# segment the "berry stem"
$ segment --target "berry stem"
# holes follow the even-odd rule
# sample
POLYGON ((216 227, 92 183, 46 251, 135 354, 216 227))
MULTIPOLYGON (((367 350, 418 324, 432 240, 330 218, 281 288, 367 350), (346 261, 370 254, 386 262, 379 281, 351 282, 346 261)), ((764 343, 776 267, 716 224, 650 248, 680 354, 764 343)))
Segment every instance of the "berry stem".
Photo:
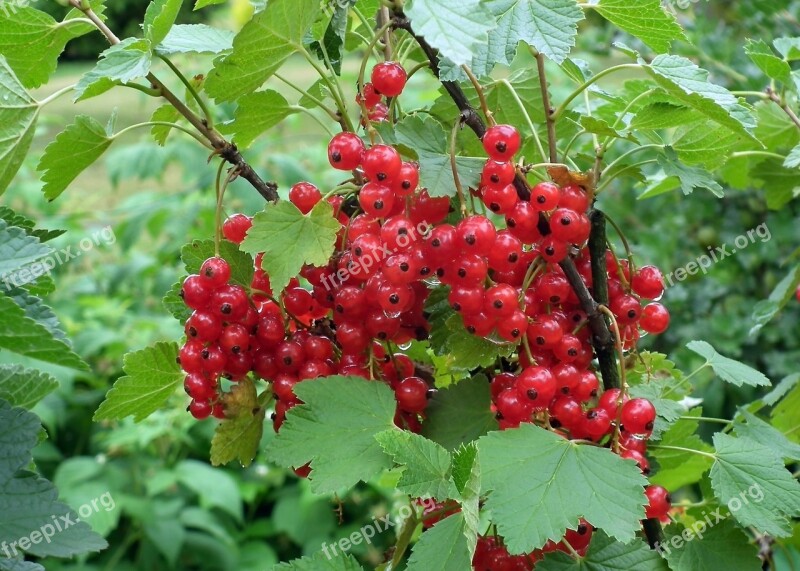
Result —
POLYGON ((131 125, 120 130, 111 137, 115 139, 136 129, 153 126, 167 126, 183 132, 192 137, 199 142, 206 148, 213 150, 210 144, 197 133, 179 124, 165 121, 148 121, 131 125))
POLYGON ((549 155, 550 162, 554 163, 558 162, 557 140, 555 126, 556 117, 554 111, 551 107, 546 75, 544 56, 542 53, 536 53, 537 64, 540 87, 542 95, 545 114, 548 137, 549 155))
POLYGON ((455 121, 451 132, 450 143, 450 162, 459 201, 462 218, 465 218, 467 214, 467 207, 463 189, 458 172, 456 157, 456 142, 458 130, 461 126, 463 117, 461 117, 455 121))
POLYGON ((320 100, 281 75, 277 73, 273 76, 311 101, 323 110, 330 117, 335 121, 339 122, 339 117, 336 112, 326 105, 320 100))
POLYGON ((800 129, 800 118, 782 98, 776 93, 772 87, 768 87, 766 90, 766 94, 768 98, 779 106, 783 110, 796 126, 800 129))
POLYGON ((604 77, 619 71, 630 69, 644 69, 644 64, 622 64, 605 69, 590 78, 583 83, 570 94, 555 111, 551 114, 553 121, 557 121, 566 110, 570 103, 589 87, 604 77))
POLYGON ((490 109, 487 102, 484 90, 476 76, 467 65, 461 65, 462 68, 472 84, 478 96, 481 108, 489 126, 493 126, 497 123, 494 119, 493 113, 490 109))
POLYGON ((174 64, 169 58, 163 55, 157 56, 166 64, 186 88, 187 91, 197 103, 203 113, 207 125, 209 129, 214 129, 214 123, 213 116, 206 103, 192 84, 174 64))

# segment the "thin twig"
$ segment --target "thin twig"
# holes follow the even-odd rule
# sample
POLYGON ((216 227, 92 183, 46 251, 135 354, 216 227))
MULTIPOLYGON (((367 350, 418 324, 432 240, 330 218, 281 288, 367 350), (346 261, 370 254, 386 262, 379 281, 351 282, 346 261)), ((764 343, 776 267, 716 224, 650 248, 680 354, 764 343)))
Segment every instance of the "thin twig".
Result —
POLYGON ((775 91, 770 88, 767 88, 766 92, 769 99, 777 104, 788 116, 796 126, 800 129, 800 118, 791 108, 786 102, 781 99, 775 91))
POLYGON ((546 76, 544 57, 543 53, 537 53, 536 56, 539 80, 541 90, 543 99, 548 137, 549 153, 550 162, 554 163, 558 162, 558 158, 554 114, 555 110, 551 108, 546 76))

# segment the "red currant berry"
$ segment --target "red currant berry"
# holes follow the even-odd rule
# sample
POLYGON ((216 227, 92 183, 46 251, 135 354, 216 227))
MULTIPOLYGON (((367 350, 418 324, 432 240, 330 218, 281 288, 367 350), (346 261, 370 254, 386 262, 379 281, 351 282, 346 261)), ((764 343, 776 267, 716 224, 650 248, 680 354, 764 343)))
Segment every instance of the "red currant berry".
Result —
POLYGON ((208 401, 204 401, 192 400, 189 405, 188 410, 193 417, 198 420, 203 420, 207 418, 211 415, 212 411, 212 404, 208 401))
POLYGON ((354 133, 348 132, 343 132, 334 136, 330 142, 328 148, 328 156, 331 166, 339 170, 354 170, 361 164, 362 158, 365 152, 365 147, 363 142, 359 136, 354 133))
POLYGON ((308 182, 299 182, 291 187, 289 194, 289 199, 304 215, 311 211, 316 204, 322 199, 321 193, 316 186, 308 182))
POLYGON ((434 198, 429 195, 426 189, 423 189, 412 203, 408 215, 416 225, 423 223, 430 226, 440 223, 446 218, 449 213, 451 208, 450 199, 446 197, 440 197, 434 198))
POLYGON ((634 398, 625 403, 622 407, 621 416, 621 422, 626 432, 634 434, 648 434, 652 431, 656 416, 656 410, 652 403, 648 400, 643 398, 634 398))
POLYGON ((419 167, 417 163, 413 162, 403 162, 399 172, 396 177, 394 182, 393 189, 398 197, 404 197, 411 196, 416 189, 419 183, 419 167))
POLYGON ((616 317, 618 322, 622 325, 632 325, 638 322, 642 311, 641 305, 638 299, 630 295, 623 295, 611 300, 610 308, 616 317))
POLYGON ((542 241, 540 247, 541 257, 548 262, 553 263, 558 263, 565 259, 568 253, 568 243, 560 240, 551 235, 547 235, 542 241))
POLYGON ((510 125, 495 125, 486 130, 482 138, 483 146, 490 158, 501 162, 510 160, 519 149, 521 145, 521 138, 517 129, 510 125))
POLYGON ((188 338, 195 339, 204 343, 216 341, 222 333, 222 321, 212 313, 205 310, 197 310, 187 319, 184 330, 188 338))
POLYGON ((646 508, 646 518, 664 519, 668 517, 668 513, 671 507, 671 499, 668 491, 661 486, 655 485, 650 485, 645 488, 645 494, 649 502, 646 508))
POLYGON ((247 351, 250 344, 250 335, 248 331, 243 325, 237 324, 229 324, 223 329, 222 334, 219 340, 219 345, 226 353, 235 355, 247 351))
POLYGON ((527 398, 530 402, 530 406, 537 409, 541 409, 547 407, 556 393, 556 381, 550 370, 544 367, 537 366, 524 369, 520 374, 517 381, 516 389, 521 398, 527 398))
POLYGON ((493 248, 497 233, 493 223, 484 216, 474 215, 461 220, 456 227, 459 245, 462 251, 472 253, 481 256, 487 256, 493 248))
POLYGON ((493 316, 498 319, 510 316, 513 312, 519 308, 518 297, 518 293, 516 289, 507 284, 500 283, 492 286, 486 291, 484 306, 484 311, 489 315, 493 316))
POLYGON ((643 308, 641 318, 639 324, 644 331, 653 334, 659 334, 663 332, 668 328, 670 321, 670 315, 667 309, 661 304, 657 302, 653 302, 643 308))
POLYGON ((574 397, 563 395, 565 396, 558 396, 551 404, 549 408, 551 417, 550 420, 551 425, 555 428, 563 427, 569 430, 576 426, 580 423, 583 416, 583 412, 580 404, 574 397))
POLYGON ((659 269, 654 266, 642 266, 633 276, 631 282, 631 287, 634 292, 641 297, 647 299, 657 299, 662 295, 664 290, 663 277, 659 269))
POLYGON ((527 332, 528 339, 537 347, 544 348, 551 348, 556 346, 559 342, 564 334, 561 326, 555 318, 549 315, 543 314, 536 316, 534 321, 529 326, 527 332))
POLYGON ((503 215, 510 212, 517 203, 519 199, 515 187, 509 184, 505 186, 491 186, 483 188, 482 200, 486 207, 494 213, 503 215))
POLYGON ((428 403, 429 387, 427 383, 419 377, 412 376, 404 379, 398 384, 395 392, 398 404, 401 410, 412 413, 419 413, 424 411, 428 403))
POLYGON ((217 395, 216 390, 216 382, 209 379, 199 374, 194 373, 186 375, 184 382, 184 388, 187 394, 193 399, 206 402, 215 399, 217 395))
POLYGON ((589 206, 588 198, 583 190, 578 186, 573 184, 569 184, 561 188, 558 206, 572 210, 579 213, 585 213, 589 206))
POLYGON ((516 388, 508 388, 500 392, 496 400, 496 404, 498 419, 504 420, 512 425, 517 425, 521 422, 529 419, 532 412, 531 400, 526 396, 522 398, 516 388))
POLYGON ((365 175, 368 179, 379 182, 393 182, 399 174, 402 167, 402 160, 398 152, 392 147, 387 145, 377 144, 366 150, 363 155, 362 166, 365 175))
POLYGON ((565 208, 558 208, 552 212, 550 219, 550 225, 552 236, 559 240, 570 243, 580 244, 588 237, 588 233, 584 235, 586 229, 580 219, 579 213, 565 208))
POLYGON ((219 375, 224 371, 227 361, 227 357, 221 348, 217 344, 212 344, 201 351, 201 366, 204 373, 211 375, 219 375))
POLYGON ((276 348, 275 353, 276 365, 281 372, 288 373, 296 373, 305 360, 306 356, 302 344, 295 341, 284 341, 276 348))
POLYGON ((650 472, 650 467, 649 463, 644 454, 638 451, 634 450, 624 450, 620 453, 620 457, 624 459, 630 459, 635 461, 644 475, 648 475, 650 472))
POLYGON ((205 309, 210 304, 213 289, 208 281, 199 275, 194 274, 187 277, 182 286, 180 294, 185 304, 190 308, 196 310, 205 309))
POLYGON ((538 211, 549 211, 555 209, 558 205, 560 197, 560 190, 558 186, 550 182, 540 182, 534 186, 531 192, 530 204, 538 211))
POLYGON ((395 97, 401 94, 405 86, 407 79, 407 74, 404 68, 397 62, 388 61, 377 64, 373 69, 371 75, 372 83, 376 91, 389 97, 395 97))
POLYGON ((484 165, 481 176, 481 185, 487 187, 504 187, 512 183, 516 175, 516 171, 513 163, 509 162, 499 162, 489 159, 484 165))
POLYGON ((538 241, 541 237, 538 227, 538 213, 529 201, 518 201, 512 210, 506 214, 506 224, 509 231, 524 243, 531 244, 538 241))
POLYGON ((252 225, 252 220, 249 216, 242 214, 233 214, 224 221, 222 231, 224 238, 236 244, 241 244, 244 240, 248 231, 252 225))
POLYGON ((212 297, 210 307, 213 312, 224 321, 232 322, 240 320, 246 316, 249 305, 249 300, 246 292, 241 286, 228 284, 215 291, 212 297))
POLYGON ((375 218, 383 218, 389 215, 394 205, 395 195, 390 187, 380 183, 371 182, 364 185, 359 194, 359 204, 366 214, 375 218))
POLYGON ((588 435, 591 439, 596 441, 601 439, 605 435, 609 433, 611 429, 612 419, 606 410, 601 408, 595 408, 588 411, 584 416, 580 425, 580 430, 588 435))
POLYGON ((371 109, 381 102, 382 98, 382 94, 377 93, 372 83, 369 82, 364 84, 363 91, 356 96, 356 103, 360 105, 363 102, 368 109, 371 109))

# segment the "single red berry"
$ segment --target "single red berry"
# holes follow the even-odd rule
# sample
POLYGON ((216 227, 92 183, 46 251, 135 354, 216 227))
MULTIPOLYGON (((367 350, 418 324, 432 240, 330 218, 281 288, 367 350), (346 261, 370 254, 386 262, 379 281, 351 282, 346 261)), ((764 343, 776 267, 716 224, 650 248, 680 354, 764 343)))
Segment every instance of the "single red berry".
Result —
POLYGON ((552 212, 550 219, 550 227, 552 236, 559 240, 570 243, 580 244, 588 238, 588 228, 583 224, 579 213, 575 211, 565 208, 558 208, 552 212))
POLYGON ((668 513, 671 507, 671 499, 668 491, 661 486, 655 485, 650 485, 645 488, 645 494, 649 502, 646 508, 646 517, 649 518, 663 519, 668 517, 668 513))
POLYGON ((513 182, 516 172, 514 164, 510 162, 500 162, 489 159, 484 166, 481 175, 481 185, 488 187, 503 187, 513 182))
POLYGON ((550 370, 544 367, 537 366, 525 368, 520 374, 517 382, 516 389, 521 398, 527 398, 530 402, 530 406, 538 409, 542 409, 548 406, 556 393, 556 381, 550 370))
POLYGON ((390 146, 381 144, 376 144, 365 151, 362 160, 362 167, 367 178, 374 181, 392 183, 399 174, 402 166, 402 160, 397 150, 390 146))
POLYGON ((416 224, 424 224, 432 226, 441 222, 446 218, 452 208, 449 197, 431 197, 426 189, 422 189, 411 204, 408 214, 412 221, 416 224))
POLYGON ((213 257, 205 260, 201 266, 199 274, 209 285, 212 289, 216 289, 226 284, 230 278, 231 272, 229 264, 222 257, 213 257))
POLYGON ((531 244, 540 240, 541 236, 538 227, 538 212, 530 202, 526 201, 518 201, 512 210, 507 213, 505 218, 508 230, 523 242, 527 244, 531 244))
POLYGON ((560 197, 560 190, 558 186, 551 182, 540 182, 534 186, 531 192, 530 204, 538 211, 549 211, 555 209, 558 205, 560 197))
POLYGON ((187 320, 184 329, 187 337, 205 343, 217 341, 222 332, 222 321, 215 315, 211 312, 206 310, 195 310, 187 320))
POLYGON ((553 316, 545 314, 535 315, 535 319, 529 326, 527 332, 528 339, 533 346, 541 348, 552 348, 556 346, 563 336, 564 332, 561 326, 553 316))
POLYGON ((645 476, 650 473, 650 467, 649 462, 642 452, 635 450, 623 450, 620 454, 620 458, 634 460, 638 465, 640 469, 645 476))
POLYGON ((634 434, 648 434, 652 431, 656 417, 656 410, 652 403, 648 400, 643 398, 634 398, 623 404, 621 414, 621 422, 626 432, 634 434))
POLYGON ((180 294, 185 304, 190 308, 195 310, 199 310, 207 308, 211 300, 213 289, 208 281, 196 273, 187 277, 182 286, 180 294))
POLYGON ((493 247, 495 242, 497 233, 494 225, 490 220, 483 216, 479 215, 474 215, 461 220, 456 226, 459 246, 463 252, 467 252, 482 256, 487 256, 493 247))
POLYGON ((369 182, 363 186, 358 196, 359 204, 366 214, 375 218, 385 218, 391 213, 395 200, 395 194, 389 186, 376 182, 369 182))
POLYGON ((411 162, 403 162, 401 167, 395 179, 393 187, 394 192, 400 197, 404 197, 412 195, 419 183, 419 167, 417 163, 411 162))
POLYGON ((662 295, 664 290, 663 277, 659 269, 654 266, 642 266, 633 276, 631 282, 631 287, 634 292, 642 298, 651 299, 657 299, 662 295))
POLYGON ((246 292, 241 286, 228 284, 221 287, 213 293, 210 305, 211 310, 224 321, 231 322, 238 321, 246 316, 249 305, 249 299, 246 292))
POLYGON ((226 353, 235 355, 248 350, 250 343, 250 335, 247 329, 242 325, 234 323, 226 326, 223 330, 219 340, 219 345, 226 353))
POLYGON ((657 302, 653 302, 643 308, 641 318, 639 324, 644 331, 653 334, 658 334, 663 332, 668 328, 670 320, 670 315, 667 309, 661 304, 657 302))
POLYGON ((611 429, 612 419, 606 410, 601 408, 595 408, 586 412, 580 425, 580 429, 588 435, 593 440, 599 440, 605 435, 609 433, 611 429))
POLYGON ((360 105, 363 102, 368 109, 374 108, 377 104, 381 103, 382 95, 376 91, 372 83, 368 82, 364 84, 362 93, 356 95, 356 103, 360 105))
POLYGON ((520 310, 515 310, 512 314, 505 318, 498 321, 497 327, 497 331, 500 337, 509 342, 518 342, 525 333, 528 325, 528 319, 524 312, 520 310))
POLYGON ((209 375, 220 375, 225 368, 227 361, 227 357, 221 348, 216 344, 212 344, 201 351, 201 367, 203 372, 209 375))
POLYGON ((430 393, 428 384, 422 378, 413 376, 404 379, 398 384, 395 393, 400 408, 406 412, 415 413, 423 412, 427 406, 430 393))
POLYGON ((198 420, 202 420, 207 418, 211 415, 212 411, 212 404, 208 401, 204 401, 192 400, 189 405, 188 410, 194 418, 198 420))
POLYGON ((589 206, 588 198, 582 188, 573 184, 569 184, 561 187, 558 206, 572 210, 579 213, 585 213, 589 206))
POLYGON ((243 242, 249 229, 252 225, 252 220, 248 215, 238 213, 232 215, 225 220, 222 228, 223 236, 228 240, 237 244, 243 242))
POLYGON ((200 374, 193 373, 186 376, 184 382, 184 388, 187 394, 193 399, 207 402, 216 398, 216 381, 212 381, 200 374))
POLYGON ((516 268, 523 258, 523 246, 521 241, 513 234, 507 230, 503 230, 497 234, 495 242, 493 247, 489 253, 488 258, 489 265, 492 269, 500 271, 510 271, 516 268))
POLYGON ((495 125, 486 130, 482 138, 483 146, 490 158, 501 162, 510 160, 519 149, 521 145, 521 138, 519 133, 516 128, 510 125, 495 125))
POLYGON ((563 395, 557 397, 550 405, 549 409, 551 417, 549 422, 554 428, 563 427, 569 430, 578 425, 581 421, 583 413, 580 402, 571 396, 563 395))
POLYGON ((299 182, 291 187, 289 194, 289 200, 304 214, 310 212, 313 208, 322 198, 321 192, 316 186, 308 182, 299 182))
POLYGON ((511 184, 504 186, 491 186, 483 188, 482 199, 486 207, 494 213, 503 215, 511 211, 517 203, 519 199, 515 187, 511 184))
POLYGON ((365 147, 363 142, 359 136, 354 133, 348 132, 342 132, 334 136, 330 142, 328 148, 328 155, 330 164, 335 168, 341 170, 354 170, 361 164, 362 158, 365 152, 365 147))
POLYGON ((389 110, 388 106, 381 102, 378 102, 373 108, 369 110, 367 117, 372 122, 379 122, 384 121, 388 118, 389 110))
POLYGON ((568 243, 558 239, 551 235, 547 235, 542 241, 540 245, 540 252, 543 259, 551 263, 558 263, 565 259, 568 253, 569 249, 568 243))
POLYGON ((508 388, 500 392, 496 400, 497 415, 499 420, 503 420, 513 425, 517 425, 521 422, 529 419, 532 412, 531 400, 526 396, 522 398, 516 388, 508 388))
POLYGON ((616 317, 618 322, 622 325, 632 325, 638 322, 640 318, 642 310, 639 300, 630 295, 622 295, 612 300, 610 308, 616 317))
MULTIPOLYGON (((613 419, 616 419, 620 400, 621 390, 619 389, 610 389, 603 392, 598 401, 598 408, 602 408, 606 410, 613 419)), ((624 404, 630 399, 627 395, 623 395, 621 402, 624 404)))
POLYGON ((401 94, 405 86, 407 79, 407 74, 404 68, 397 62, 388 61, 377 64, 373 69, 371 75, 372 84, 377 92, 390 97, 395 97, 401 94))

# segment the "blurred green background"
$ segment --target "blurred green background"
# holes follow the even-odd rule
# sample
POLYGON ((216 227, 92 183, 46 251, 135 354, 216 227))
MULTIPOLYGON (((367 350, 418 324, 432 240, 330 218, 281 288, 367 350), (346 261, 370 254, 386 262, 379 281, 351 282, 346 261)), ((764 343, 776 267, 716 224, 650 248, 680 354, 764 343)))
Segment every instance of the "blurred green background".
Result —
MULTIPOLYGON (((47 143, 76 114, 90 114, 105 123, 114 112, 119 127, 146 120, 156 105, 134 90, 118 89, 75 106, 67 96, 46 107, 29 159, 5 197, 5 204, 40 221, 43 227, 68 229, 55 245, 65 248, 109 225, 114 233, 113 244, 102 243, 54 272, 58 290, 47 299, 62 320, 79 354, 91 364, 94 375, 78 375, 65 369, 46 368, 61 381, 61 388, 35 408, 51 436, 36 449, 36 462, 74 508, 109 491, 115 497, 116 509, 91 516, 90 523, 109 540, 110 549, 83 562, 47 562, 47 570, 263 570, 271 563, 315 551, 391 510, 396 513, 400 499, 379 483, 361 486, 344 498, 314 497, 305 482, 271 465, 262 454, 250 468, 209 468, 208 452, 215 421, 195 422, 184 410, 188 401, 177 394, 166 409, 139 423, 94 424, 90 418, 112 383, 121 375, 122 355, 160 340, 180 339, 182 328, 161 306, 161 297, 181 275, 180 246, 193 239, 213 236, 213 167, 206 167, 207 153, 190 138, 173 134, 164 148, 157 147, 143 130, 127 137, 101 161, 84 173, 58 201, 49 205, 42 197, 34 167, 47 143)), ((682 348, 691 339, 707 339, 722 353, 760 368, 775 382, 795 370, 800 357, 800 303, 791 305, 756 336, 750 336, 752 306, 767 295, 788 270, 785 262, 799 245, 797 200, 779 212, 767 211, 762 189, 727 189, 722 201, 698 192, 688 198, 677 192, 637 201, 644 185, 630 178, 619 179, 601 198, 601 205, 626 232, 640 263, 654 263, 668 273, 765 222, 770 230, 771 240, 757 239, 743 251, 669 289, 664 301, 672 313, 672 325, 667 334, 643 343, 668 354, 683 368, 690 371, 698 358, 682 348)), ((762 75, 743 55, 743 38, 798 35, 799 2, 760 0, 728 4, 702 1, 676 3, 676 10, 696 46, 680 45, 677 52, 695 58, 712 73, 714 80, 736 90, 762 90, 762 75)), ((291 116, 246 153, 249 160, 266 177, 285 187, 305 178, 323 187, 337 182, 326 161, 324 132, 303 114, 291 116)), ((95 33, 69 45, 56 77, 39 98, 77 81, 105 45, 95 33)), ((611 58, 607 47, 618 38, 597 19, 584 23, 575 55, 598 69, 611 58)), ((707 416, 728 416, 738 404, 752 400, 752 389, 706 382, 702 392, 707 416)), ((123 36, 136 34, 148 0, 114 0, 108 12, 110 26, 123 36)), ((192 13, 188 7, 179 22, 207 21, 234 30, 247 14, 247 2, 192 13)), ((227 196, 227 212, 256 213, 263 203, 247 185, 235 181, 227 196)), ((404 108, 431 103, 438 96, 436 83, 422 72, 413 78, 404 108)), ((394 535, 385 531, 370 546, 358 545, 353 552, 368 564, 380 562, 394 535)), ((304 61, 291 61, 281 72, 304 87, 317 79, 304 61)), ((186 75, 206 72, 210 59, 175 59, 186 75)), ((556 101, 572 88, 555 72, 550 76, 556 101)), ((344 65, 344 85, 355 85, 355 60, 344 65)), ((297 96, 275 82, 292 102, 297 96)))

